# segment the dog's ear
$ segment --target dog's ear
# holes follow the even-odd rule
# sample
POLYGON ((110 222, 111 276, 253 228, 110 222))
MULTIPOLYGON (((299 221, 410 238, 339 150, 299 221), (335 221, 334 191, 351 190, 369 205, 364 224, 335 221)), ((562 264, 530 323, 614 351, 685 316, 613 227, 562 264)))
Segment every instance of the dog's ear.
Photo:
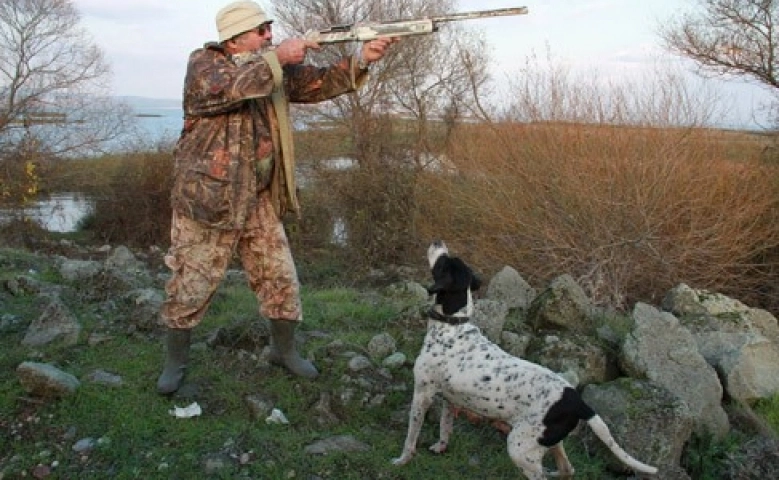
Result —
POLYGON ((474 275, 471 269, 459 258, 455 257, 451 257, 448 266, 452 280, 451 291, 463 291, 470 288, 473 289, 473 281, 474 275))
POLYGON ((444 255, 439 257, 436 261, 431 271, 433 277, 434 283, 433 285, 427 288, 429 294, 435 294, 450 289, 453 282, 453 279, 449 267, 449 257, 444 255))

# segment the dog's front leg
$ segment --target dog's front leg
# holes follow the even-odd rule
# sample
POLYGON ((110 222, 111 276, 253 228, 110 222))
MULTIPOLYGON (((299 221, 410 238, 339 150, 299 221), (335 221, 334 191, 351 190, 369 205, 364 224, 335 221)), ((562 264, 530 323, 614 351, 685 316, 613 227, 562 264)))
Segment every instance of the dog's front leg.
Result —
POLYGON ((392 463, 398 466, 403 465, 409 462, 415 453, 418 438, 426 413, 432 402, 433 398, 433 394, 416 389, 415 390, 409 414, 409 423, 407 435, 402 453, 400 457, 393 459, 392 463))
POLYGON ((429 448, 430 450, 437 454, 444 453, 447 449, 450 436, 453 430, 453 425, 455 416, 454 411, 455 406, 444 400, 439 425, 439 440, 429 448))

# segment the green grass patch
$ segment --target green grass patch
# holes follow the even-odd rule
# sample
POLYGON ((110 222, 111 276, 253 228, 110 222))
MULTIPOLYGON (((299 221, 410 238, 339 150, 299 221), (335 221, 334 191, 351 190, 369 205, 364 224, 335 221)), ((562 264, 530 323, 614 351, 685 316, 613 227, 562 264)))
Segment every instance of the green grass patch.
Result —
POLYGON ((779 393, 775 393, 771 398, 757 402, 755 406, 755 410, 770 426, 777 435, 779 435, 779 393))

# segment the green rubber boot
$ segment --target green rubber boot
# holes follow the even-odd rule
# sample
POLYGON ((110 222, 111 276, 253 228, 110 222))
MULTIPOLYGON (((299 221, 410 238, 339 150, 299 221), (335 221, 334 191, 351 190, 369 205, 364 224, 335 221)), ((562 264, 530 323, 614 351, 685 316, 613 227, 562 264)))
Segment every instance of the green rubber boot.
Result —
POLYGON ((163 371, 157 382, 157 390, 159 394, 168 395, 178 390, 182 382, 189 358, 189 354, 191 338, 191 329, 175 329, 169 328, 167 333, 166 346, 166 358, 163 371))
POLYGON ((295 344, 295 331, 299 322, 294 321, 276 320, 270 320, 271 334, 271 348, 270 361, 275 364, 282 366, 286 368, 295 375, 309 379, 314 379, 320 374, 311 362, 301 357, 297 351, 295 344))

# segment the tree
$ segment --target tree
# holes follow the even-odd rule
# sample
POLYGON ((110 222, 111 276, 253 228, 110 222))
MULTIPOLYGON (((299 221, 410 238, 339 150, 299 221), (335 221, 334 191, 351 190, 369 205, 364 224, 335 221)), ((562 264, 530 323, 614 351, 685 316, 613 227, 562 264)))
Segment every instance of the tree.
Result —
MULTIPOLYGON (((373 82, 356 95, 339 98, 330 103, 310 109, 316 117, 346 123, 353 136, 355 159, 361 163, 374 161, 400 151, 389 143, 389 118, 405 117, 410 119, 410 133, 416 137, 410 152, 407 148, 401 153, 407 158, 411 158, 419 166, 435 150, 428 127, 431 120, 446 119, 445 126, 452 129, 458 116, 477 110, 475 106, 477 97, 482 94, 487 81, 486 66, 489 59, 484 39, 456 24, 448 24, 435 34, 416 37, 405 37, 371 73, 373 82)), ((299 35, 313 28, 325 28, 329 26, 439 15, 455 11, 455 3, 449 0, 298 0, 293 2, 277 2, 274 8, 278 22, 288 34, 299 35)), ((314 55, 315 61, 327 63, 353 51, 354 45, 342 44, 323 48, 321 52, 314 55)))
POLYGON ((86 32, 79 26, 80 16, 69 0, 3 0, 0 4, 0 202, 22 205, 37 194, 38 171, 40 166, 54 159, 97 151, 123 134, 129 117, 125 108, 106 100, 107 84, 110 71, 99 48, 91 42, 86 32))
MULTIPOLYGON (((486 67, 489 58, 483 39, 456 24, 448 24, 432 35, 404 37, 379 64, 372 66, 370 83, 352 95, 342 96, 330 102, 304 107, 312 122, 326 120, 348 132, 350 151, 345 154, 360 167, 344 172, 329 172, 324 167, 317 178, 324 194, 311 203, 326 209, 334 221, 338 221, 348 238, 350 254, 358 264, 375 266, 398 262, 415 245, 407 239, 415 227, 413 215, 418 174, 429 164, 440 158, 452 131, 464 114, 475 111, 476 97, 482 94, 487 80, 486 67)), ((279 36, 304 34, 308 29, 323 29, 329 26, 435 16, 456 11, 454 0, 294 0, 274 4, 274 17, 280 27, 279 36)), ((314 63, 327 64, 355 51, 355 44, 326 45, 320 52, 309 53, 314 63)))
POLYGON ((660 34, 667 48, 673 52, 689 58, 696 62, 705 72, 746 78, 779 90, 779 0, 698 0, 701 10, 697 12, 684 14, 661 30, 660 34))

